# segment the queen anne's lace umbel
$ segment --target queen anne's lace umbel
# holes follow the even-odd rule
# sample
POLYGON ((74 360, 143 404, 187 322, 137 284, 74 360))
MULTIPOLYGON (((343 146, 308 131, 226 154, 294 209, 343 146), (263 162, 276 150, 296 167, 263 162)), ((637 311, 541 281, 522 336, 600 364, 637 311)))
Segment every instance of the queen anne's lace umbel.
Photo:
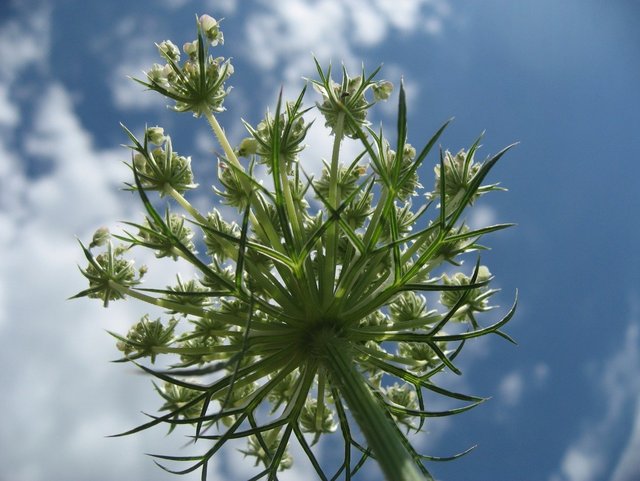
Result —
POLYGON ((125 128, 130 141, 132 180, 126 185, 137 193, 147 214, 140 222, 129 222, 118 235, 99 228, 89 247, 82 247, 89 264, 82 271, 90 286, 76 297, 98 298, 105 303, 131 297, 166 310, 166 317, 145 316, 125 334, 113 334, 124 357, 161 381, 155 387, 162 399, 161 414, 125 435, 160 424, 193 426, 192 436, 203 452, 197 456, 156 456, 159 463, 184 462, 187 467, 170 469, 182 474, 202 468, 205 479, 208 461, 232 439, 248 438, 243 453, 255 459, 259 476, 271 479, 294 462, 288 447, 297 442, 321 479, 351 478, 369 457, 375 458, 389 479, 432 479, 424 463, 430 457, 419 454, 406 437, 409 432, 423 430, 427 418, 464 412, 485 400, 437 386, 437 374, 448 370, 460 374, 454 363, 466 340, 493 333, 511 340, 501 329, 512 317, 516 304, 499 320, 483 328, 481 314, 489 310, 491 273, 477 260, 474 267, 462 269, 464 255, 481 249, 481 236, 510 226, 504 223, 471 230, 464 222, 466 209, 479 197, 500 187, 484 184, 485 177, 507 149, 483 161, 476 161, 478 142, 454 155, 444 150, 435 161, 435 189, 424 192, 419 175, 448 121, 419 149, 408 143, 405 91, 400 85, 397 127, 393 141, 368 126, 367 113, 378 101, 389 99, 392 83, 374 79, 378 72, 351 77, 343 67, 339 83, 316 63, 318 79, 310 82, 322 96, 315 107, 332 133, 333 151, 317 179, 305 170, 305 144, 311 109, 303 106, 306 87, 295 101, 278 100, 276 109, 255 127, 246 124, 249 136, 233 149, 216 118, 230 89, 225 85, 234 71, 229 59, 209 55, 210 48, 224 43, 219 22, 206 14, 197 20, 198 38, 179 49, 169 39, 157 45, 165 64, 157 64, 138 82, 172 100, 174 109, 206 118, 223 151, 218 160, 218 184, 214 189, 221 203, 236 209, 237 215, 225 220, 219 205, 202 214, 185 197, 195 185, 190 157, 178 154, 163 127, 148 127, 141 139, 125 128), (190 263, 199 276, 159 288, 141 288, 145 267, 135 269, 131 254, 144 247, 158 256, 190 263), (344 454, 339 461, 324 463, 316 457, 314 445, 323 436, 341 439, 344 454), (448 396, 454 404, 448 411, 430 411, 428 395, 448 396), (362 151, 353 159, 343 159, 341 144, 346 138, 357 139, 362 151), (264 166, 272 187, 266 188, 255 175, 259 165, 264 166), (168 370, 151 366, 160 358, 168 360, 168 370), (156 209, 158 193, 165 201, 164 213, 156 209))

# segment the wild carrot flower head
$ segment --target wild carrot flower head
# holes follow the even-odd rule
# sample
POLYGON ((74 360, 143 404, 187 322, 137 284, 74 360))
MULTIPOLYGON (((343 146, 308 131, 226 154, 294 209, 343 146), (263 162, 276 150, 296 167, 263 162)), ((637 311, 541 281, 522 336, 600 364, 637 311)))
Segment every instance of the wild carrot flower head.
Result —
POLYGON ((400 83, 397 127, 391 139, 383 129, 370 130, 366 114, 378 101, 388 100, 393 85, 363 71, 352 78, 343 67, 339 82, 316 63, 318 79, 311 82, 322 98, 314 107, 331 130, 332 155, 317 178, 305 170, 305 144, 311 108, 303 107, 306 88, 290 103, 278 98, 276 109, 255 127, 247 124, 248 137, 232 148, 215 115, 221 111, 232 69, 228 60, 208 55, 209 48, 223 43, 218 21, 204 14, 197 21, 198 38, 182 47, 188 58, 180 65, 180 51, 168 40, 157 45, 166 64, 154 66, 140 83, 175 102, 175 109, 206 117, 221 147, 215 201, 208 212, 200 212, 184 197, 195 185, 190 157, 178 154, 163 127, 146 128, 141 140, 125 128, 132 152, 130 189, 136 191, 146 214, 139 222, 127 222, 119 235, 99 230, 89 247, 81 246, 89 264, 82 271, 90 287, 77 295, 111 301, 132 297, 165 310, 165 316, 144 316, 125 334, 113 334, 126 360, 159 379, 160 414, 125 435, 165 423, 170 428, 193 426, 192 440, 202 453, 196 456, 155 455, 165 469, 184 474, 201 468, 205 479, 211 457, 240 437, 248 441, 242 452, 259 466, 256 478, 276 479, 278 471, 292 466, 291 443, 297 443, 321 479, 351 478, 368 458, 375 458, 389 479, 433 479, 423 461, 431 459, 415 451, 406 434, 423 430, 430 417, 456 414, 474 407, 485 399, 449 390, 436 384, 441 372, 461 373, 454 363, 467 340, 493 333, 511 340, 501 329, 514 314, 515 305, 499 320, 486 326, 483 314, 489 309, 491 273, 477 258, 474 267, 463 264, 483 236, 510 226, 502 223, 472 230, 465 223, 465 213, 477 197, 499 187, 483 183, 506 149, 480 162, 476 157, 479 142, 453 156, 448 150, 433 158, 433 151, 449 121, 427 140, 409 143, 405 91, 400 83), (140 287, 145 268, 136 272, 132 257, 138 249, 150 249, 157 256, 189 263, 197 275, 189 280, 178 275, 165 286, 140 287), (324 437, 341 440, 343 457, 335 463, 320 462, 314 444, 324 437), (455 404, 446 411, 430 411, 429 395, 447 396, 455 404), (342 143, 346 137, 358 140, 361 152, 354 158, 344 158, 342 143), (256 163, 265 165, 273 187, 266 188, 253 172, 256 163), (419 179, 429 164, 435 164, 435 184, 419 179), (224 219, 219 203, 235 208, 235 215, 224 219), (167 368, 154 367, 159 358, 166 360, 167 368), (186 463, 186 468, 167 467, 171 462, 186 463), (165 200, 160 210, 154 192, 165 200), (436 185, 426 193, 422 185, 436 185))

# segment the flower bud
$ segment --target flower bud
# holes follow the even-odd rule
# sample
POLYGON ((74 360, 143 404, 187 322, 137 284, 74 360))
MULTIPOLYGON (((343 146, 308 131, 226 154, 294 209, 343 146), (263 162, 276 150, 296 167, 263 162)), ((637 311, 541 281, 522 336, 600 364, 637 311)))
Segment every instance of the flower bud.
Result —
MULTIPOLYGON (((492 308, 489 304, 488 300, 496 291, 485 285, 480 287, 473 287, 466 290, 454 290, 442 291, 440 297, 440 303, 444 306, 450 309, 454 307, 463 296, 465 296, 463 305, 458 308, 453 317, 453 319, 460 321, 468 319, 475 323, 474 313, 486 312, 492 308)), ((455 286, 463 286, 471 284, 472 277, 469 277, 459 271, 450 278, 446 274, 442 277, 444 285, 455 286)), ((475 283, 479 283, 488 282, 492 276, 489 270, 486 266, 480 266, 478 272, 475 283)))
POLYGON ((165 225, 171 233, 171 236, 166 235, 165 229, 154 220, 146 218, 143 227, 142 225, 137 239, 146 246, 155 250, 157 258, 170 257, 176 260, 178 255, 175 248, 177 242, 189 250, 194 250, 194 246, 192 242, 193 233, 191 229, 185 225, 185 219, 182 215, 168 213, 165 217, 165 225))
MULTIPOLYGON (((432 347, 428 343, 422 342, 400 342, 398 345, 398 355, 404 358, 412 360, 412 364, 411 368, 414 372, 422 374, 432 368, 436 367, 440 361, 432 347)), ((437 345, 440 350, 444 352, 446 349, 446 343, 440 340, 437 345)))
POLYGON ((415 158, 416 154, 416 149, 410 144, 406 143, 404 146, 403 153, 403 157, 407 159, 408 160, 412 160, 415 158))
POLYGON ((214 208, 207 216, 208 225, 212 230, 205 230, 204 241, 207 248, 207 254, 223 260, 236 254, 237 248, 232 242, 228 240, 225 236, 235 237, 239 238, 240 234, 240 230, 235 222, 229 223, 224 220, 218 210, 214 208), (222 233, 222 235, 217 234, 222 233))
MULTIPOLYGON (((407 384, 402 384, 394 383, 394 385, 390 386, 385 389, 385 397, 391 402, 409 410, 414 410, 418 408, 418 403, 415 390, 407 384)), ((408 430, 417 428, 412 423, 412 416, 408 414, 400 412, 397 412, 392 415, 398 423, 406 426, 408 430)))
POLYGON ((260 157, 257 161, 267 165, 269 172, 274 168, 272 154, 276 141, 280 155, 284 161, 287 172, 291 172, 292 164, 297 160, 297 156, 305 147, 303 142, 311 124, 306 124, 299 108, 295 103, 288 103, 284 112, 279 115, 278 122, 268 113, 255 129, 246 124, 256 143, 255 153, 260 157))
MULTIPOLYGON (((167 294, 166 299, 169 301, 182 306, 190 307, 201 308, 208 304, 209 298, 204 294, 199 296, 199 293, 206 290, 196 280, 192 279, 184 282, 178 274, 177 279, 177 284, 174 286, 169 286, 168 289, 172 294, 167 294)), ((170 314, 181 314, 186 317, 186 314, 182 313, 182 312, 169 309, 170 314)))
POLYGON ((319 434, 324 433, 330 433, 335 431, 337 427, 331 409, 326 408, 321 412, 322 416, 319 418, 318 409, 318 403, 316 399, 308 399, 304 406, 300 416, 300 424, 303 432, 307 432, 319 434))
POLYGON ((160 55, 167 61, 166 65, 156 65, 146 74, 148 82, 143 82, 149 89, 157 91, 175 101, 174 110, 182 112, 191 111, 197 117, 208 111, 213 113, 224 111, 223 102, 230 89, 224 85, 233 72, 233 67, 229 61, 221 57, 215 58, 209 54, 208 47, 223 43, 223 37, 219 22, 208 15, 202 15, 198 20, 198 39, 184 44, 181 48, 188 57, 180 66, 180 50, 172 41, 166 40, 157 45, 160 55))
MULTIPOLYGON (((246 450, 238 450, 246 456, 256 457, 256 466, 261 463, 268 466, 271 460, 272 453, 279 449, 281 441, 281 437, 278 429, 274 429, 262 433, 262 441, 255 435, 249 436, 246 450), (263 444, 267 449, 263 448, 263 444)), ((293 463, 293 459, 286 449, 278 463, 278 470, 284 470, 290 468, 293 463)))
POLYGON ((238 155, 241 157, 248 157, 256 153, 258 149, 258 141, 254 138, 250 137, 242 140, 238 148, 238 155))
POLYGON ((388 81, 380 81, 372 85, 372 89, 374 98, 377 101, 383 100, 387 100, 390 96, 393 89, 393 84, 388 81))
POLYGON ((146 136, 147 140, 153 144, 158 145, 162 145, 166 138, 164 134, 164 128, 157 126, 147 128, 146 132, 146 136))
POLYGON ((101 227, 95 231, 92 241, 89 246, 91 248, 98 246, 101 246, 106 244, 110 237, 110 230, 106 227, 101 227))
POLYGON ((136 274, 134 267, 134 261, 122 258, 122 255, 127 248, 120 245, 114 247, 111 242, 106 241, 106 251, 89 260, 89 264, 85 269, 81 269, 82 274, 89 280, 89 290, 85 295, 90 298, 102 299, 104 307, 108 306, 109 301, 122 299, 126 296, 121 292, 113 287, 114 283, 126 288, 132 287, 140 283, 140 278, 136 274))
POLYGON ((191 158, 179 155, 177 152, 172 150, 171 144, 169 136, 165 136, 164 148, 156 148, 147 154, 146 156, 142 153, 135 154, 133 158, 133 165, 140 175, 142 187, 147 190, 156 190, 163 196, 170 191, 170 187, 181 193, 197 186, 194 182, 193 175, 191 168, 191 158))
POLYGON ((171 345, 174 340, 174 333, 175 327, 178 322, 176 319, 172 318, 166 326, 162 324, 161 319, 151 320, 147 314, 142 317, 139 322, 132 326, 127 334, 126 338, 121 338, 117 345, 118 349, 122 351, 127 356, 135 358, 142 357, 149 357, 153 363, 157 354, 156 348, 163 348, 171 345))
POLYGON ((218 178, 223 189, 214 189, 222 198, 222 202, 242 210, 250 203, 255 187, 251 186, 244 186, 239 177, 228 165, 221 161, 218 161, 218 178))
POLYGON ((148 266, 146 265, 141 265, 138 270, 139 278, 141 279, 148 271, 148 266))
POLYGON ((193 405, 186 409, 184 409, 185 404, 195 399, 199 395, 199 391, 193 390, 186 387, 168 382, 165 382, 164 386, 161 390, 157 388, 165 402, 160 409, 162 411, 173 411, 179 409, 181 410, 179 417, 185 419, 196 418, 201 414, 202 408, 202 403, 200 402, 193 405))
POLYGON ((325 125, 335 133, 339 123, 338 119, 344 116, 341 134, 352 138, 356 138, 360 129, 368 125, 366 118, 366 113, 371 104, 365 97, 365 92, 371 84, 364 84, 362 76, 358 76, 351 78, 347 76, 340 85, 329 78, 325 83, 314 82, 314 88, 323 96, 323 103, 316 103, 319 110, 325 118, 325 125))
POLYGON ((403 293, 389 305, 389 311, 390 317, 394 323, 399 324, 406 322, 414 321, 421 318, 426 314, 427 310, 426 300, 423 296, 412 291, 408 291, 403 293))
POLYGON ((199 72, 197 65, 193 62, 187 62, 189 61, 185 62, 182 69, 184 74, 188 77, 195 77, 199 72))
MULTIPOLYGON (((475 162, 473 152, 462 149, 455 155, 445 150, 443 161, 444 173, 441 170, 440 163, 434 167, 436 178, 434 190, 429 197, 434 198, 441 194, 441 179, 443 175, 445 176, 445 199, 448 203, 450 208, 454 208, 469 188, 475 176, 481 169, 483 163, 475 162)), ((480 186, 468 201, 470 205, 483 194, 491 190, 497 189, 497 185, 480 186)))

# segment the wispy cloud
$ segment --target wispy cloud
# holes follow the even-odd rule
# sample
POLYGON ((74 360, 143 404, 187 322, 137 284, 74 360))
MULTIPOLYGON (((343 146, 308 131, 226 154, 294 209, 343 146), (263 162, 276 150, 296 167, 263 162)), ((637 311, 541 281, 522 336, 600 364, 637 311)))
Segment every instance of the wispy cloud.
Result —
POLYGON ((588 420, 583 431, 567 448, 555 473, 550 476, 550 481, 591 481, 603 479, 607 471, 615 473, 610 481, 635 481, 639 472, 637 460, 637 448, 640 444, 640 425, 638 410, 640 403, 640 379, 637 374, 640 370, 640 325, 635 314, 626 331, 619 349, 593 371, 593 377, 598 380, 596 387, 598 396, 605 404, 604 409, 597 418, 588 420), (613 443, 620 438, 618 433, 627 427, 628 412, 635 408, 636 421, 626 449, 619 459, 613 451, 613 443))
POLYGON ((640 394, 636 401, 634 420, 630 437, 621 455, 609 481, 635 481, 640 479, 640 464, 638 452, 640 454, 640 394))
POLYGON ((546 386, 550 373, 550 367, 544 362, 539 363, 522 368, 515 369, 505 375, 499 382, 495 395, 496 419, 501 422, 512 420, 513 415, 518 415, 522 412, 519 409, 526 398, 535 391, 542 389, 546 386))
POLYGON ((500 383, 498 391, 501 401, 508 406, 514 406, 520 403, 525 386, 525 382, 522 373, 514 371, 505 376, 500 383))
POLYGON ((49 37, 50 31, 50 10, 44 7, 34 8, 30 15, 18 16, 14 17, 2 26, 0 30, 0 58, 2 58, 2 68, 0 72, 0 81, 11 82, 28 67, 45 68, 49 53, 50 45, 49 37))
POLYGON ((247 45, 245 51, 257 66, 265 71, 282 70, 288 80, 298 78, 301 72, 310 72, 313 66, 311 58, 312 53, 324 63, 331 59, 335 62, 344 62, 349 68, 357 68, 355 48, 368 48, 379 45, 395 33, 406 34, 421 32, 433 35, 441 32, 443 23, 451 14, 449 3, 444 0, 402 0, 391 2, 380 0, 373 1, 353 0, 344 1, 334 0, 311 1, 307 0, 285 0, 278 2, 262 0, 262 7, 250 15, 246 25, 247 45))
POLYGON ((155 106, 157 108, 162 105, 157 96, 145 91, 144 87, 129 78, 144 78, 144 72, 149 70, 154 63, 162 63, 154 44, 163 40, 158 35, 158 20, 153 16, 142 21, 131 16, 122 16, 110 31, 103 33, 94 40, 92 47, 95 52, 105 57, 105 61, 111 66, 111 73, 108 82, 112 95, 113 105, 122 110, 130 110, 147 109, 155 106))
POLYGON ((225 15, 233 14, 236 10, 238 5, 238 0, 206 0, 205 3, 206 8, 210 10, 208 12, 202 11, 197 13, 207 13, 216 15, 220 12, 225 15))
POLYGON ((0 26, 0 57, 2 61, 2 67, 0 71, 0 134, 6 138, 7 129, 15 127, 20 119, 20 112, 15 102, 17 81, 28 69, 43 71, 49 67, 47 62, 50 46, 49 36, 50 30, 50 10, 42 7, 33 10, 32 15, 13 17, 0 26))
POLYGON ((496 223, 499 216, 494 208, 486 205, 477 205, 472 209, 470 217, 468 220, 468 224, 471 229, 477 229, 492 225, 496 223))
POLYGON ((186 7, 191 4, 196 10, 195 12, 200 14, 205 13, 217 16, 221 13, 226 15, 235 12, 239 0, 208 0, 204 2, 205 10, 201 10, 203 2, 191 0, 160 0, 161 4, 170 10, 175 10, 186 7))

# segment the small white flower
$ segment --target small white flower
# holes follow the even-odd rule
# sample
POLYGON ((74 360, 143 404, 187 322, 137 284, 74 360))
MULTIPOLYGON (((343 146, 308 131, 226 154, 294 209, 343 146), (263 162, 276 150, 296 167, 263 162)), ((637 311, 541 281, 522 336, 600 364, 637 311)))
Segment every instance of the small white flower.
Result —
POLYGON ((222 33, 219 28, 219 22, 212 17, 206 14, 199 17, 199 21, 200 25, 205 36, 210 41, 212 46, 215 46, 219 44, 223 44, 224 42, 222 33))
POLYGON ((194 41, 190 42, 186 42, 183 46, 183 50, 185 54, 186 54, 193 60, 196 58, 198 49, 197 41, 194 41))
POLYGON ((372 85, 373 94, 376 101, 387 100, 390 96, 393 89, 393 84, 388 81, 381 81, 372 85))
POLYGON ((158 45, 159 53, 165 58, 174 62, 178 62, 180 59, 180 52, 178 48, 174 43, 169 40, 165 40, 158 45))
POLYGON ((92 241, 89 247, 91 248, 97 246, 101 246, 106 244, 110 237, 110 230, 106 227, 101 227, 95 231, 92 241))
POLYGON ((147 139, 153 144, 157 145, 161 145, 165 140, 164 129, 158 126, 154 126, 147 129, 146 134, 147 139))

